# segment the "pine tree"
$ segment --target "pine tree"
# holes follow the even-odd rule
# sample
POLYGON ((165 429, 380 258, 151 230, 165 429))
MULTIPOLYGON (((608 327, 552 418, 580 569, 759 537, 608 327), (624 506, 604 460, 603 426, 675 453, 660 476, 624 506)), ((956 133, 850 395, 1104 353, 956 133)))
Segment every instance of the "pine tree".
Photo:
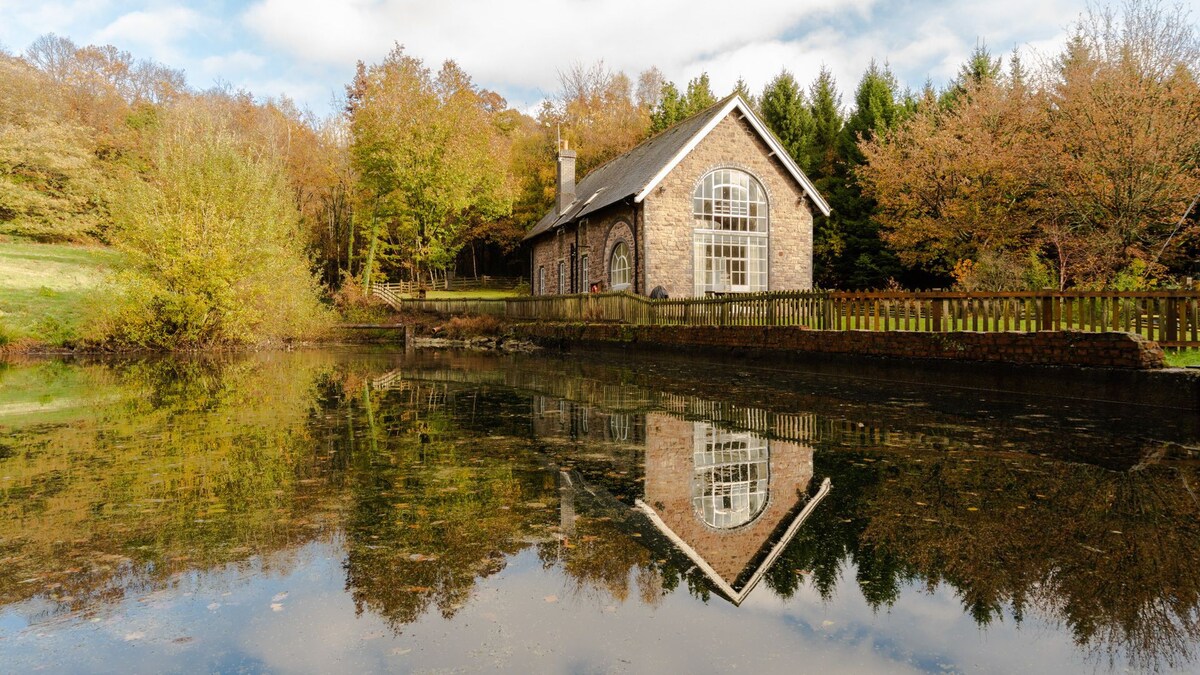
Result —
POLYGON ((805 168, 811 178, 818 180, 832 176, 835 172, 837 153, 837 144, 844 122, 840 108, 841 98, 832 74, 827 68, 823 67, 810 87, 809 100, 809 108, 813 123, 813 131, 808 154, 810 158, 809 163, 805 168))
POLYGON ((808 150, 813 132, 813 119, 805 100, 803 92, 792 75, 787 70, 783 70, 765 86, 760 99, 762 118, 767 127, 777 136, 790 156, 803 168, 807 169, 809 162, 808 150))
POLYGON ((856 89, 854 100, 855 105, 838 138, 837 181, 830 196, 833 213, 828 229, 841 238, 841 247, 831 269, 824 272, 823 278, 840 286, 857 289, 882 287, 891 279, 901 276, 903 270, 896 255, 881 239, 879 223, 874 218, 875 202, 864 195, 854 172, 865 160, 858 144, 892 128, 901 118, 904 107, 897 102, 897 84, 893 75, 886 65, 882 67, 872 61, 856 89))

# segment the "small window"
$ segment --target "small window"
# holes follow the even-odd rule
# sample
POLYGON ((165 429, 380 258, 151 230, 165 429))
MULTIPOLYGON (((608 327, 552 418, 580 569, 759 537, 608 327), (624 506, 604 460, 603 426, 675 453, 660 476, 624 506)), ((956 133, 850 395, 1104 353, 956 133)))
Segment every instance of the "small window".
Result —
POLYGON ((585 254, 580 258, 580 275, 581 279, 580 288, 580 292, 590 292, 589 256, 585 254))
POLYGON ((560 295, 566 293, 566 282, 565 263, 561 260, 558 264, 558 270, 557 291, 560 295))
POLYGON ((546 286, 545 271, 544 267, 539 267, 538 272, 538 280, 537 291, 538 295, 546 295, 546 286))
POLYGON ((610 285, 612 289, 618 291, 628 289, 630 285, 631 271, 628 246, 623 242, 619 242, 613 249, 610 265, 610 285))

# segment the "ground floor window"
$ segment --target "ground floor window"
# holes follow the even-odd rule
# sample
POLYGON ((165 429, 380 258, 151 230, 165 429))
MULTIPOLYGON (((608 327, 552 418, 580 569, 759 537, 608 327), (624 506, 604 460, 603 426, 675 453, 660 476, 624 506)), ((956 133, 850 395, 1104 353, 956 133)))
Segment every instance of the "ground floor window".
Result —
POLYGON ((630 285, 631 277, 631 269, 628 246, 624 242, 620 242, 614 247, 610 262, 610 285, 612 290, 617 291, 628 289, 630 285))
POLYGON ((537 291, 538 295, 545 295, 546 293, 545 267, 538 267, 537 291))
POLYGON ((753 521, 763 510, 769 498, 769 444, 765 438, 751 433, 727 431, 698 421, 694 426, 694 446, 692 492, 693 506, 697 515, 709 526, 722 529, 735 528, 753 521))
POLYGON ((558 270, 557 291, 560 295, 566 293, 566 284, 565 263, 561 261, 558 264, 558 270))
POLYGON ((580 292, 589 292, 590 277, 589 270, 589 256, 585 254, 580 257, 580 292))
POLYGON ((708 292, 754 292, 767 290, 768 242, 766 234, 720 232, 699 230, 694 233, 695 295, 702 295, 708 292))

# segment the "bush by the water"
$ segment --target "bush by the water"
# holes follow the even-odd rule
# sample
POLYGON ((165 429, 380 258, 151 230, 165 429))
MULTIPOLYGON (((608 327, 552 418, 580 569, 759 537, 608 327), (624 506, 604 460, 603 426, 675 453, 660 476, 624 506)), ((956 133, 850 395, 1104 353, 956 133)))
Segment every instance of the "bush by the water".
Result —
POLYGON ((319 288, 305 253, 305 241, 280 158, 269 147, 240 135, 217 110, 189 109, 166 116, 156 134, 146 169, 118 178, 112 194, 113 242, 127 254, 116 280, 118 299, 102 324, 107 342, 114 345, 170 349, 253 343, 312 336, 327 327, 330 314, 319 304, 319 288))
POLYGON ((453 317, 442 326, 444 336, 453 339, 465 339, 475 337, 489 337, 501 334, 504 328, 504 323, 496 317, 488 315, 480 315, 476 316, 459 316, 453 317))

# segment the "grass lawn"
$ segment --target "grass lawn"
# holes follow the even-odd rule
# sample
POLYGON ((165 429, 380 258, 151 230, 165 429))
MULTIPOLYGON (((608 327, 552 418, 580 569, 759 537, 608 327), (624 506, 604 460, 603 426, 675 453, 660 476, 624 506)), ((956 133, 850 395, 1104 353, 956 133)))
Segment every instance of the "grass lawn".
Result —
POLYGON ((1188 349, 1184 350, 1166 350, 1166 360, 1168 365, 1174 367, 1200 366, 1200 349, 1188 349))
POLYGON ((513 297, 524 295, 513 289, 478 289, 476 290, 463 290, 459 291, 431 290, 427 292, 426 299, 499 299, 513 297))
POLYGON ((106 247, 32 243, 24 239, 0 240, 0 336, 6 336, 11 340, 30 339, 54 345, 60 345, 78 335, 84 317, 97 300, 97 293, 106 273, 119 259, 120 254, 106 247))

